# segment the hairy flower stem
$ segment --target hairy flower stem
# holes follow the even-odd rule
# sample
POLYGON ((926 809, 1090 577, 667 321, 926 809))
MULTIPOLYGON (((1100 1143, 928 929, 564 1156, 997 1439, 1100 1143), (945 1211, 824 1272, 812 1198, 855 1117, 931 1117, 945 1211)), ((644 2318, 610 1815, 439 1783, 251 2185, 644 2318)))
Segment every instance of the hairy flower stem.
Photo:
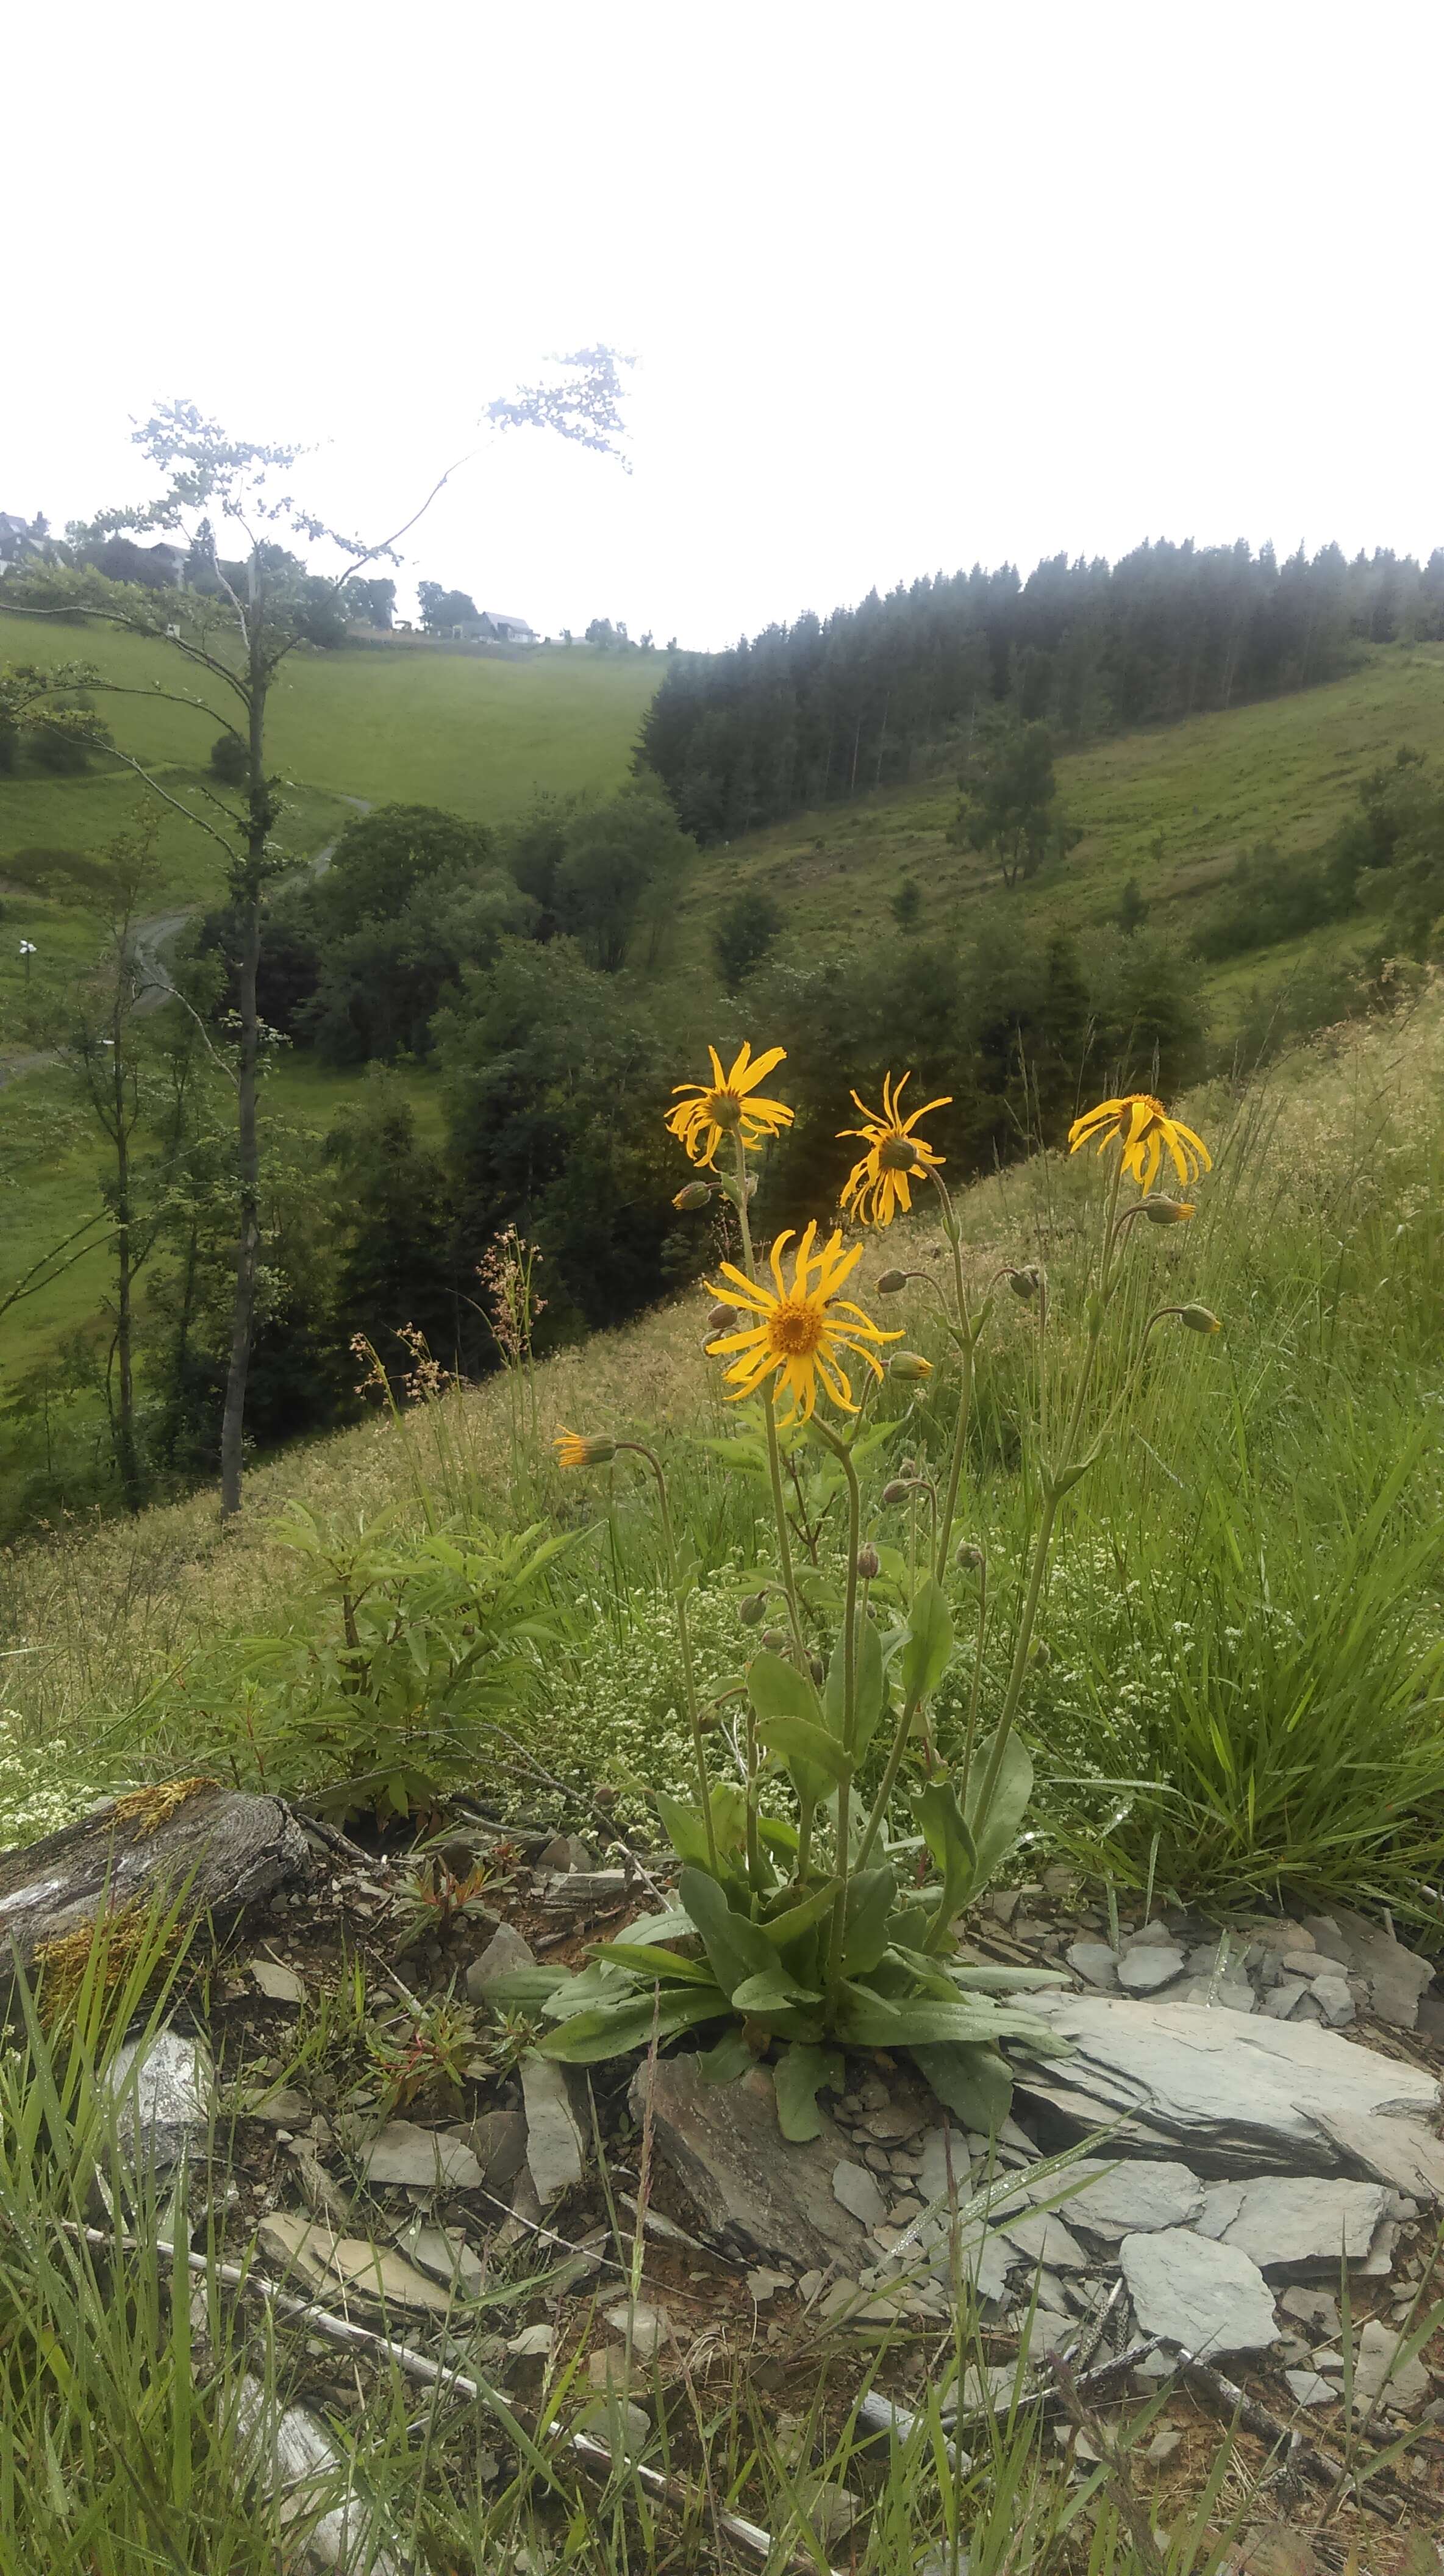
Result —
POLYGON ((714 1874, 718 1872, 719 1860, 704 1749, 703 1734, 684 1591, 680 1580, 666 1479, 661 1463, 651 1449, 639 1442, 617 1442, 617 1452, 629 1451, 642 1457, 653 1473, 659 1496, 660 1515, 683 1666, 685 1692, 697 1771, 699 1803, 706 1837, 709 1861, 714 1874))
POLYGON ((961 1255, 960 1232, 951 1198, 938 1172, 928 1174, 941 1201, 945 1230, 952 1255, 957 1324, 960 1336, 961 1382, 946 1496, 936 1533, 934 1572, 939 1583, 944 1580, 955 1521, 971 1404, 974 1362, 974 1337, 961 1255))
MULTIPOLYGON (((773 1506, 778 1535, 782 1581, 798 1670, 807 1672, 807 1655, 798 1605, 776 1427, 774 1392, 770 1382, 763 1397, 763 1415, 773 1506)), ((755 1285, 757 1275, 748 1208, 748 1178, 745 1149, 739 1131, 734 1136, 737 1183, 737 1205, 746 1275, 755 1285)))
POLYGON ((1108 1199, 1097 1292, 1090 1301, 1087 1343, 1057 1462, 1044 1461, 1044 1505, 1034 1542, 1029 1579, 1002 1707, 981 1786, 976 1814, 981 1825, 990 1807, 1022 1693, 1041 1594, 1062 1491, 1058 1478, 1076 1463, 1073 1457, 1099 1349, 1112 1285, 1113 1260, 1118 1232, 1118 1205, 1122 1176, 1121 1157, 1114 1171, 1108 1199))
MULTIPOLYGON (((857 1627, 858 1556, 861 1542, 861 1496, 848 1444, 838 1438, 826 1424, 816 1419, 818 1433, 843 1466, 848 1488, 849 1523, 843 1637, 843 1748, 851 1766, 856 1733, 857 1627)), ((839 1786, 834 1864, 839 1884, 832 1910, 826 1985, 829 2001, 834 2004, 842 1981, 849 1860, 851 1770, 849 1766, 839 1786)))
POLYGON ((960 1805, 965 1815, 976 1737, 988 1617, 987 1578, 987 1563, 985 1557, 978 1569, 979 1602, 974 1665, 963 1751, 960 1767, 957 1793, 960 1805))

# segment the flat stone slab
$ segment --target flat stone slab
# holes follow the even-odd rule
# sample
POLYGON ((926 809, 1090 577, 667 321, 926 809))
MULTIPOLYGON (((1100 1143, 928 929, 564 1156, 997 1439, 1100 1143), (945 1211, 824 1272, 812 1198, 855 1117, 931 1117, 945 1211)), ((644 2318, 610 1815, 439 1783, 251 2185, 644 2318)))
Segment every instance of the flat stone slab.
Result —
POLYGON ((1360 2135, 1404 2121, 1421 2127, 1438 2108, 1440 2087, 1422 2070, 1388 2059, 1315 2024, 1199 2010, 1187 2004, 1054 1992, 1031 1996, 1029 2007, 1071 2046, 1072 2055, 1031 2061, 1024 2042, 1013 2045, 1020 2095, 1053 2111, 1074 2133, 1110 2128, 1112 2145, 1136 2154, 1179 2154, 1197 2171, 1214 2173, 1370 2171, 1360 2135))
POLYGON ((428 2188, 474 2189, 483 2183, 483 2170, 470 2146, 455 2137, 400 2119, 388 2122, 367 2147, 361 2160, 368 2184, 428 2188))
POLYGON ((703 2229, 751 2262, 773 2258, 799 2269, 837 2264, 853 2275, 876 2256, 865 2229, 835 2196, 832 2179, 839 2164, 850 2160, 845 2137, 819 2103, 821 2135, 803 2145, 785 2140, 778 2125, 772 2078, 759 2066, 729 2084, 705 2083, 694 2057, 660 2059, 650 2073, 645 2060, 638 2068, 630 2090, 630 2108, 640 2125, 650 2105, 656 2149, 685 2191, 703 2229))
POLYGON ((1139 1995, 1150 1994, 1169 1984, 1183 1973, 1186 1963, 1184 1952, 1169 1944, 1140 1944, 1129 1949, 1117 1968, 1118 1983, 1126 1992, 1139 1995))
POLYGON ((1378 2229, 1389 2213, 1391 2194, 1381 2184, 1312 2176, 1269 2177, 1243 2182, 1219 2182, 1208 2193, 1197 2231, 1246 2252, 1264 2273, 1288 2278, 1318 2273, 1337 2275, 1340 2259, 1359 2265, 1368 2258, 1378 2229))
POLYGON ((530 2051, 521 2060, 520 2071, 527 2126, 526 2160, 539 2200, 544 2206, 551 2198, 581 2182, 584 2162, 582 2132, 572 2105, 564 2067, 530 2051))
POLYGON ((1181 2162, 1128 2157, 1110 2167, 1105 2159, 1081 2159, 1035 2189, 1040 2197, 1069 2192, 1057 2211, 1071 2227, 1107 2243, 1117 2243, 1127 2234, 1189 2225, 1196 2221, 1204 2205, 1204 2186, 1181 2162), (1070 2188, 1081 2177, 1086 2185, 1080 2192, 1070 2188))
POLYGON ((1142 2334, 1159 2336, 1200 2358, 1263 2351, 1276 2339, 1278 2331, 1273 2298, 1257 2266, 1240 2249, 1211 2241, 1183 2228, 1128 2236, 1119 2250, 1122 2269, 1142 2334))

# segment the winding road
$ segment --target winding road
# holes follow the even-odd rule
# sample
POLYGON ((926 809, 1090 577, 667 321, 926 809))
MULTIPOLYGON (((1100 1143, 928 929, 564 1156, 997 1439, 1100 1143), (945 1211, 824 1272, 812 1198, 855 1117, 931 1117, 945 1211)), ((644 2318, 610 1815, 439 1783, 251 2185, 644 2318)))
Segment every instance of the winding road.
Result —
MULTIPOLYGON (((176 991, 162 952, 188 920, 203 908, 198 903, 186 907, 150 916, 137 923, 132 936, 131 959, 137 1014, 151 1014, 176 991)), ((30 1051, 0 1062, 0 1090, 31 1073, 62 1061, 57 1049, 30 1051)), ((334 837, 306 865, 304 872, 316 877, 326 871, 336 848, 334 837)), ((363 813, 372 811, 372 801, 349 795, 341 799, 363 813)))

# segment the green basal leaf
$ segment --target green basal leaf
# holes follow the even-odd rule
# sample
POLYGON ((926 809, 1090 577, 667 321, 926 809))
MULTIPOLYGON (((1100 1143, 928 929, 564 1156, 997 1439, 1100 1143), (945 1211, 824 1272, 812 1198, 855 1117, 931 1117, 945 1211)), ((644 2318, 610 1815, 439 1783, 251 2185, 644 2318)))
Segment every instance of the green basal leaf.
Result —
POLYGON ((985 1815, 979 1807, 990 1760, 990 1742, 979 1746, 974 1756, 966 1814, 977 1849, 976 1891, 986 1886, 1015 1844, 1033 1789, 1034 1767, 1025 1745, 1015 1729, 1004 1746, 997 1779, 985 1815))
POLYGON ((695 1926, 684 1910, 677 1906, 657 1914, 640 1916, 627 1927, 625 1938, 628 1944, 634 1946, 674 1941, 686 1937, 695 1937, 695 1926))
POLYGON ((941 2102, 965 2128, 994 2136, 1010 2110, 1013 2087, 1012 2071, 996 2049, 986 2044, 951 2044, 912 2046, 911 2057, 941 2102))
POLYGON ((748 1978, 770 1972, 777 1964, 776 1954, 759 1927, 729 1907, 724 1891, 705 1871, 688 1868, 681 1873, 678 1891, 694 1926, 701 1937, 719 1984, 729 1996, 748 1978))
POLYGON ((785 1818, 765 1815, 758 1819, 759 1838, 764 1846, 787 1857, 795 1856, 801 1846, 798 1828, 785 1818))
POLYGON ((758 1717, 757 1733, 761 1741, 784 1758, 801 1791, 803 1783, 797 1774, 820 1775, 824 1786, 837 1786, 852 1774, 853 1764, 839 1741, 822 1726, 800 1717, 758 1717))
POLYGON ((593 2063, 649 2045, 654 2033, 661 2041, 728 2013, 727 1997, 717 1988, 704 1989, 655 1994, 574 2015, 544 2035, 539 2044, 540 2055, 567 2063, 593 2063))
POLYGON ((784 2136, 794 2142, 805 2142, 821 2134, 822 2122, 815 2096, 824 2086, 839 2093, 845 2085, 845 2062, 840 2050, 793 2041, 783 2052, 775 2068, 775 2090, 779 2123, 784 2136))
POLYGON ((532 2008, 545 2002, 557 1989, 568 1981, 569 1970, 542 1965, 516 1967, 488 1980, 484 1990, 484 1999, 489 2006, 532 2008))
POLYGON ((769 1470, 765 1440, 742 1437, 709 1437, 699 1441, 698 1445, 727 1465, 755 1474, 766 1480, 769 1470))
POLYGON ((927 1996, 888 2000, 855 1983, 845 1982, 838 2017, 839 2036, 859 2046, 916 2046, 950 2042, 969 2043, 986 2041, 1001 2035, 1011 2024, 982 1998, 972 2004, 927 1996))
POLYGON ((914 1798, 914 1810, 929 1851, 943 1880, 935 1913, 940 1923, 947 1924, 969 1899, 978 1884, 978 1857, 974 1838, 960 1808, 954 1788, 949 1780, 930 1781, 914 1798))
POLYGON ((684 1863, 704 1868, 711 1867, 705 1823, 700 1812, 663 1792, 657 1790, 653 1795, 660 1819, 676 1854, 684 1863))
POLYGON ((740 1855, 746 1849, 747 1802, 744 1790, 735 1783, 720 1779, 712 1785, 708 1801, 719 1853, 740 1855))
POLYGON ((897 1895, 896 1875, 890 1866, 882 1866, 855 1874, 848 1883, 845 1911, 843 1966, 847 1976, 863 1975, 877 1967, 888 1945, 889 1923, 897 1895))
POLYGON ((930 1576, 921 1584, 913 1600, 907 1641, 902 1658, 902 1685, 905 1702, 914 1709, 926 1701, 937 1688, 952 1652, 953 1634, 951 1617, 946 1598, 936 1579, 930 1576))
POLYGON ((637 1995, 636 1979, 618 1967, 594 1960, 588 1967, 566 1979, 547 2000, 542 2009, 546 2018, 558 2021, 571 2018, 579 2013, 630 2000, 637 1995))
POLYGON ((750 2071, 756 2060, 741 2027, 732 2027, 709 2050, 700 2053, 696 2062, 701 2081, 710 2084, 720 2084, 732 2081, 750 2071))
MULTIPOLYGON (((659 1944, 644 1944, 627 1939, 595 1944, 592 1956, 598 1960, 628 1969, 648 1982, 701 1984, 714 1982, 712 1969, 703 1962, 687 1957, 659 1944)), ((695 1928, 688 1922, 685 1929, 691 1934, 695 1928)))
POLYGON ((821 1718, 821 1708, 817 1692, 811 1680, 798 1671, 795 1665, 769 1650, 760 1650, 748 1666, 748 1689, 754 1711, 760 1721, 776 1718, 796 1718, 817 1725, 821 1718))
POLYGON ((827 1881, 796 1903, 761 1923, 759 1927, 769 1943, 781 1951, 812 1928, 830 1912, 839 1884, 836 1878, 827 1881))
POLYGON ((733 2009, 753 2019, 759 2019, 792 2006, 818 2004, 823 2000, 820 1991, 802 1986, 779 1965, 774 1965, 770 1970, 749 1978, 736 1988, 732 1996, 733 2009))

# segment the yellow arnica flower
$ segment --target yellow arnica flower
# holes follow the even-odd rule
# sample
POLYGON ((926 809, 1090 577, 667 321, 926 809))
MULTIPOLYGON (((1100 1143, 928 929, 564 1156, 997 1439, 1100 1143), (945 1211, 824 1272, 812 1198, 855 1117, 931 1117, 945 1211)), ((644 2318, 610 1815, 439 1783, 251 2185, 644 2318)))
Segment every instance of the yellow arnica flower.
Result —
POLYGON ((943 1159, 914 1131, 920 1119, 951 1102, 951 1094, 917 1108, 904 1123, 901 1113, 902 1093, 912 1075, 908 1072, 894 1086, 889 1075, 884 1077, 882 1114, 873 1112, 854 1090, 851 1096, 865 1123, 861 1129, 838 1131, 839 1135, 861 1137, 869 1149, 852 1170, 842 1193, 843 1207, 860 1222, 885 1228, 899 1209, 911 1209, 909 1173, 924 1177, 941 1166, 943 1159))
POLYGON ((835 1230, 821 1252, 815 1252, 816 1223, 800 1237, 788 1285, 783 1257, 794 1236, 791 1229, 776 1238, 769 1259, 776 1292, 751 1281, 731 1263, 722 1263, 726 1289, 704 1282, 710 1294, 756 1319, 706 1345, 710 1355, 736 1356, 725 1376, 735 1402, 754 1394, 770 1376, 791 1400, 791 1410, 778 1418, 787 1424, 813 1416, 819 1383, 840 1408, 856 1412, 849 1379, 838 1353, 849 1351, 881 1379, 883 1370, 870 1345, 898 1341, 902 1333, 877 1328, 855 1304, 838 1298, 838 1291, 861 1257, 861 1244, 844 1251, 841 1234, 835 1230))
POLYGON ((616 1442, 608 1437, 583 1435, 561 1427, 554 1438, 560 1467, 566 1468, 594 1466, 609 1463, 616 1453, 616 1442))
POLYGON ((1146 1190, 1150 1189, 1159 1169, 1164 1149, 1170 1154, 1180 1184, 1194 1181, 1200 1172, 1212 1169, 1210 1153, 1195 1131, 1167 1114, 1163 1104, 1149 1094, 1133 1094, 1100 1103, 1075 1121, 1068 1132, 1071 1153, 1097 1139, 1100 1153, 1114 1138, 1121 1144, 1123 1168, 1146 1190))
POLYGON ((725 1072, 715 1047, 708 1047, 713 1076, 711 1084, 673 1086, 680 1104, 666 1116, 667 1129, 683 1144, 692 1161, 710 1166, 723 1137, 740 1131, 744 1148, 751 1148, 792 1123, 793 1111, 782 1103, 756 1096, 756 1085, 785 1058, 785 1049, 776 1046, 752 1060, 749 1042, 744 1042, 729 1072, 725 1072))

